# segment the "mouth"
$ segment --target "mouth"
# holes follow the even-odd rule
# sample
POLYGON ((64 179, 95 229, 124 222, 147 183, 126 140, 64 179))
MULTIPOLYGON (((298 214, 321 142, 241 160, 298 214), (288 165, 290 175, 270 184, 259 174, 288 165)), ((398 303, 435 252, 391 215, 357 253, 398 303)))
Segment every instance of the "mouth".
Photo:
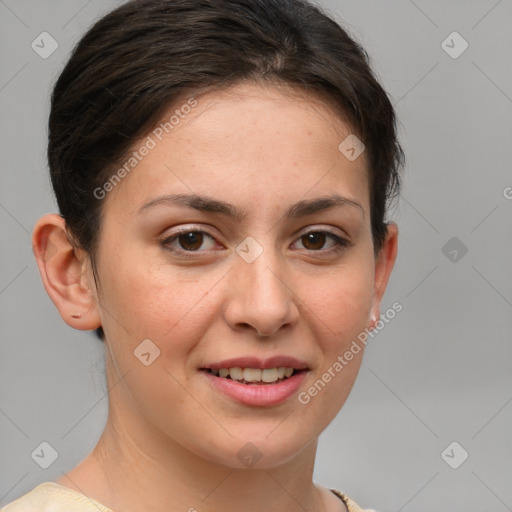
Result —
POLYGON ((247 357, 235 358, 203 366, 199 370, 207 379, 212 388, 230 399, 248 406, 275 406, 287 402, 298 391, 310 370, 306 363, 297 359, 286 356, 276 356, 263 361, 255 357, 247 357))
POLYGON ((240 367, 220 368, 201 368, 201 370, 220 378, 231 380, 243 384, 250 385, 273 384, 283 382, 293 376, 307 371, 307 369, 298 369, 291 367, 286 367, 267 368, 252 368, 248 367, 244 368, 240 367))

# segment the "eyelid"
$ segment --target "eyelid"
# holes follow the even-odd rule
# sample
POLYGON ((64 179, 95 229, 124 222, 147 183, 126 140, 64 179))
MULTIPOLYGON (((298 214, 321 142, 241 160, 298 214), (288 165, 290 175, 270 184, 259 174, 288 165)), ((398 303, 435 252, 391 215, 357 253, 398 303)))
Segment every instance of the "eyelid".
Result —
POLYGON ((207 230, 201 227, 197 226, 192 226, 190 227, 186 226, 179 229, 171 234, 166 236, 161 240, 160 244, 167 250, 175 254, 179 255, 183 255, 186 257, 193 257, 194 255, 209 251, 188 251, 181 249, 169 248, 171 243, 181 236, 192 232, 195 233, 201 233, 206 235, 218 244, 219 243, 214 235, 207 230))
POLYGON ((346 239, 347 243, 349 241, 349 237, 347 233, 340 228, 334 228, 330 226, 326 225, 314 225, 306 228, 305 227, 305 231, 299 231, 298 237, 303 236, 311 232, 320 232, 327 233, 336 237, 346 239))
MULTIPOLYGON (((313 250, 303 249, 310 254, 316 254, 319 256, 337 253, 348 247, 354 245, 346 235, 340 235, 331 228, 318 226, 310 226, 303 231, 298 233, 295 237, 293 243, 297 242, 302 237, 311 233, 321 233, 330 237, 336 243, 335 247, 329 249, 313 250)), ((193 257, 200 253, 209 252, 208 250, 189 251, 182 249, 169 248, 170 244, 181 236, 192 232, 205 234, 218 244, 216 236, 202 226, 192 225, 186 225, 166 237, 160 242, 163 247, 170 252, 180 256, 193 257)))
POLYGON ((348 237, 344 235, 340 235, 330 229, 326 228, 311 228, 297 236, 294 243, 302 238, 302 237, 311 233, 321 233, 326 235, 332 239, 336 244, 333 248, 315 251, 304 249, 309 254, 316 254, 321 257, 322 255, 327 256, 338 253, 347 248, 353 245, 353 244, 348 237))

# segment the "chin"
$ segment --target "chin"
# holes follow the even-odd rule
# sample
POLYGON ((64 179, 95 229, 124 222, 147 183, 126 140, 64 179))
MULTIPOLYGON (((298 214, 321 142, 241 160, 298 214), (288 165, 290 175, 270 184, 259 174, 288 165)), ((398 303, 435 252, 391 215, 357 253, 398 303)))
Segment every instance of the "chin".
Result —
POLYGON ((285 430, 280 434, 276 433, 268 435, 266 429, 257 436, 251 435, 242 436, 239 432, 236 438, 230 438, 228 446, 217 445, 214 451, 210 451, 202 454, 213 462, 218 463, 233 469, 269 469, 281 466, 292 460, 300 454, 313 441, 310 439, 290 439, 285 430))

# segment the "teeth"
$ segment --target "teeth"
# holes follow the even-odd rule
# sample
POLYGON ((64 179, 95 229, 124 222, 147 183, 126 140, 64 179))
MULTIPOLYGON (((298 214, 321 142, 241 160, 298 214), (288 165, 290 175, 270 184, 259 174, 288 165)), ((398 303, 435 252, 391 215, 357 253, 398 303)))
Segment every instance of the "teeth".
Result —
POLYGON ((262 370, 258 369, 249 368, 245 368, 243 371, 243 377, 245 381, 250 382, 257 382, 261 381, 262 374, 262 370))
POLYGON ((277 381, 278 379, 278 371, 277 367, 272 369, 266 369, 262 370, 261 375, 261 380, 268 383, 277 381))
POLYGON ((277 382, 278 380, 290 377, 293 373, 294 369, 290 367, 283 367, 266 369, 234 367, 232 368, 211 369, 210 371, 215 375, 224 378, 230 377, 232 380, 250 382, 261 382, 270 383, 277 382))
POLYGON ((230 377, 234 380, 242 380, 243 378, 243 369, 239 367, 236 367, 228 369, 230 377))

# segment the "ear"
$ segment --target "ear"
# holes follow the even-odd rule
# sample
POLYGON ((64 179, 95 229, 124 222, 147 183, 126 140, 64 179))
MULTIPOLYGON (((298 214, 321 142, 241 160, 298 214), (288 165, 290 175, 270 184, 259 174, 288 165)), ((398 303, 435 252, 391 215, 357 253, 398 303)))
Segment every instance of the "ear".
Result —
POLYGON ((32 236, 32 246, 41 277, 45 288, 49 296, 58 309, 63 320, 71 327, 81 330, 92 330, 101 326, 96 290, 89 259, 84 251, 75 248, 69 240, 66 230, 66 224, 64 218, 56 214, 47 214, 40 218, 35 225, 32 236))
POLYGON ((383 244, 376 258, 375 264, 374 283, 374 294, 370 317, 370 321, 369 328, 375 328, 377 322, 380 318, 380 310, 381 302, 387 286, 388 281, 396 259, 398 246, 398 227, 395 223, 391 222, 387 224, 387 233, 383 244))

